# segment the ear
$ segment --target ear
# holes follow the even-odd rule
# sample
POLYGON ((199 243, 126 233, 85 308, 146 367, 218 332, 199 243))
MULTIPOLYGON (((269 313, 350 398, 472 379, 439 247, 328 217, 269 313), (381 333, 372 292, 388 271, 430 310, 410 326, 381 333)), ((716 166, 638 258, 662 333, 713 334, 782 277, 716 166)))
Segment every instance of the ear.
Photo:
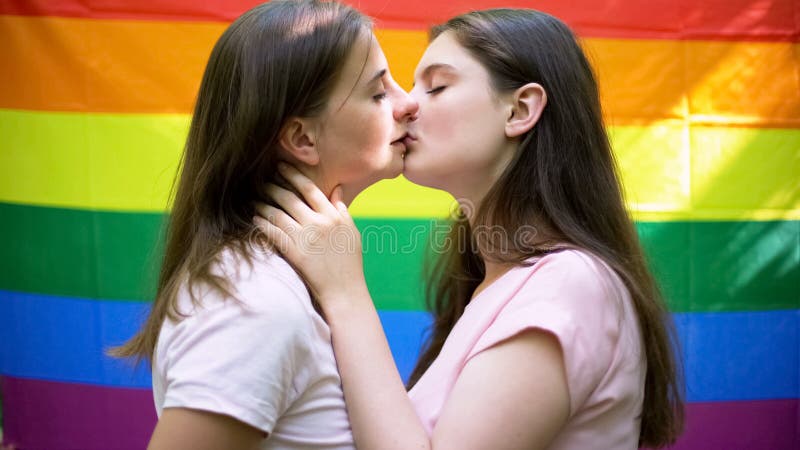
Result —
POLYGON ((516 90, 511 98, 511 110, 505 126, 505 132, 508 137, 517 137, 527 132, 532 129, 539 119, 547 101, 546 93, 543 87, 537 83, 529 83, 516 90))
POLYGON ((319 164, 319 153, 316 145, 316 134, 312 121, 308 119, 292 117, 288 119, 281 129, 279 137, 279 142, 284 151, 288 153, 289 159, 312 166, 319 164))

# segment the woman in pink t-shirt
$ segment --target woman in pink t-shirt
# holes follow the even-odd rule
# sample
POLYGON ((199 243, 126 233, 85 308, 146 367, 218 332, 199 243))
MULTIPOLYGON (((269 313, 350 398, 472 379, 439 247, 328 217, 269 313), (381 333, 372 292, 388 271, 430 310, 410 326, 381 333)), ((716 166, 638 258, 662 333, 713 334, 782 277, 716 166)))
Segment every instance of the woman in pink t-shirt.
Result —
POLYGON ((457 199, 462 209, 430 283, 435 319, 431 338, 411 378, 412 390, 406 395, 364 281, 361 255, 338 248, 343 232, 358 233, 342 202, 329 200, 293 167, 282 167, 282 174, 305 196, 306 204, 288 191, 271 188, 282 210, 261 205, 256 223, 306 278, 329 323, 356 444, 361 449, 470 448, 636 449, 639 445, 659 447, 674 441, 682 427, 682 396, 673 349, 674 332, 625 207, 601 113, 597 86, 590 65, 569 28, 553 16, 530 10, 497 9, 463 14, 432 30, 432 40, 417 67, 412 94, 420 104, 419 116, 410 125, 403 173, 414 183, 446 190, 457 199), (315 241, 302 231, 313 225, 315 241))

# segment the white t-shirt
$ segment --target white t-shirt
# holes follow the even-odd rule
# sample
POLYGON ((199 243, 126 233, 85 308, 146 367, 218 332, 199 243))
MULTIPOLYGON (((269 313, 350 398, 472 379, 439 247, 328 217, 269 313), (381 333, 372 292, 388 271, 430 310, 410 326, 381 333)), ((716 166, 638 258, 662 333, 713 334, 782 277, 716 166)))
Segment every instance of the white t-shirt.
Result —
POLYGON ((164 408, 181 407, 207 411, 230 416, 269 434, 260 449, 350 449, 354 448, 340 380, 332 348, 329 328, 313 308, 307 289, 297 274, 279 255, 258 251, 252 268, 241 258, 227 249, 213 272, 222 274, 230 281, 238 299, 223 299, 219 293, 203 286, 194 289, 202 304, 196 308, 191 304, 185 284, 178 296, 178 310, 189 315, 177 323, 165 319, 158 339, 153 366, 153 391, 158 416, 164 408))

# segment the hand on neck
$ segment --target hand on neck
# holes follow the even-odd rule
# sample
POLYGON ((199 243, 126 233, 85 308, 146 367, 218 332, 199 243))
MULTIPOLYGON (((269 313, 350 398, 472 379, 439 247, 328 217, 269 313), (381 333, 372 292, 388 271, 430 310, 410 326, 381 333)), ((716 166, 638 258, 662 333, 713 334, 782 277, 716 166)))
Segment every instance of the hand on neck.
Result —
POLYGON ((340 179, 333 174, 321 170, 320 165, 312 165, 296 162, 294 164, 297 169, 314 183, 325 195, 329 200, 336 186, 341 185, 343 190, 343 201, 348 207, 356 196, 360 193, 361 189, 356 188, 347 183, 342 183, 340 179))

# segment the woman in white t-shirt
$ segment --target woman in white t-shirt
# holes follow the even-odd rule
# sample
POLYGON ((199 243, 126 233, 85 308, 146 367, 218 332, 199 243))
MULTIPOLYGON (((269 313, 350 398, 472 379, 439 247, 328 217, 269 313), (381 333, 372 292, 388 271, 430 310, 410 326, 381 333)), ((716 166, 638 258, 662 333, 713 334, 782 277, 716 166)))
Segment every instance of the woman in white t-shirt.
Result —
POLYGON ((392 80, 384 55, 373 34, 370 21, 352 8, 334 2, 279 0, 257 6, 234 21, 215 44, 203 77, 185 149, 167 233, 165 251, 155 303, 141 331, 114 354, 152 362, 154 396, 159 419, 149 445, 150 449, 328 449, 353 448, 353 441, 327 325, 319 315, 302 280, 290 266, 257 238, 252 222, 254 200, 264 197, 263 185, 277 181, 276 163, 281 159, 302 168, 326 194, 349 203, 362 189, 379 180, 401 174, 407 123, 416 113, 417 103, 392 80))

